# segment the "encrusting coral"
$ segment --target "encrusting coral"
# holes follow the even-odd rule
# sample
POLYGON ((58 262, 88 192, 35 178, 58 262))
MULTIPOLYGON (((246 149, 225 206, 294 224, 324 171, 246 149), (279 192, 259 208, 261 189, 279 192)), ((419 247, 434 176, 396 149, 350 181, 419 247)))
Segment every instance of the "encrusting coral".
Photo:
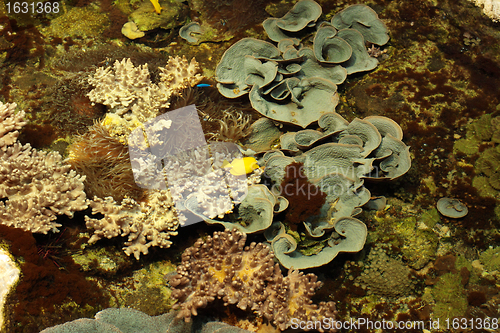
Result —
POLYGON ((255 243, 245 246, 246 234, 234 229, 230 232, 227 228, 224 232, 215 232, 213 237, 208 236, 205 240, 200 239, 182 254, 182 262, 177 269, 177 274, 170 279, 170 284, 173 288, 172 297, 181 301, 173 307, 179 309, 178 318, 183 318, 187 321, 197 314, 197 309, 202 308, 217 298, 222 300, 225 306, 232 304, 243 310, 251 309, 259 316, 266 318, 281 330, 287 329, 290 325, 291 318, 296 318, 301 321, 310 320, 335 319, 336 311, 334 302, 322 302, 318 305, 312 304, 311 298, 321 283, 314 274, 304 274, 295 270, 290 270, 285 278, 282 274, 278 264, 274 264, 274 253, 265 245, 261 243, 255 243))
POLYGON ((88 205, 83 184, 85 177, 78 175, 75 171, 71 170, 69 165, 63 163, 61 155, 56 152, 45 152, 34 149, 28 144, 22 145, 16 141, 18 135, 17 130, 26 124, 23 120, 24 112, 13 114, 17 104, 4 104, 0 102, 0 219, 0 223, 38 233, 46 233, 50 231, 57 231, 61 225, 55 222, 57 215, 65 214, 71 218, 75 211, 86 209, 88 205))
POLYGON ((110 196, 104 199, 95 197, 90 204, 93 214, 99 213, 105 215, 101 219, 85 217, 87 227, 93 229, 94 233, 88 243, 93 243, 102 238, 111 238, 119 236, 128 236, 124 249, 125 253, 130 256, 132 253, 138 261, 141 253, 147 255, 150 246, 158 246, 162 248, 168 248, 173 243, 169 240, 171 236, 177 235, 177 229, 180 223, 169 190, 150 190, 147 195, 146 200, 138 202, 130 198, 125 198, 119 206, 110 196))

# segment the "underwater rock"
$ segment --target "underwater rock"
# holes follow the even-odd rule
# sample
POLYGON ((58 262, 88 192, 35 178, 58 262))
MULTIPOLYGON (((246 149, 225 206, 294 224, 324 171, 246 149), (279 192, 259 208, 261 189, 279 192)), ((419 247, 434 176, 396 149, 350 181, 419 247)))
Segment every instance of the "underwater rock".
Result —
POLYGON ((468 210, 466 206, 462 202, 457 199, 449 198, 440 198, 437 203, 437 208, 440 213, 445 216, 451 218, 462 218, 468 214, 468 210))
POLYGON ((483 13, 487 16, 494 22, 499 22, 500 20, 500 4, 498 0, 470 0, 468 1, 473 2, 476 6, 484 8, 483 9, 483 13))
POLYGON ((146 32, 157 28, 168 29, 172 29, 182 24, 181 19, 187 16, 187 7, 180 2, 176 1, 168 0, 166 5, 162 6, 162 11, 158 14, 150 1, 144 1, 139 8, 129 15, 129 20, 136 24, 140 31, 146 32))

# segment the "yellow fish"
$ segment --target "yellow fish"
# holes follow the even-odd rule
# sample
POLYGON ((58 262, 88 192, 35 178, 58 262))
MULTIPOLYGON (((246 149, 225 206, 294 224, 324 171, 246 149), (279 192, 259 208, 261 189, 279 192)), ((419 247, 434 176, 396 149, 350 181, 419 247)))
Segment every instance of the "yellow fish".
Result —
POLYGON ((160 5, 158 0, 150 0, 153 5, 155 10, 157 14, 160 14, 161 12, 162 7, 160 5))
POLYGON ((230 173, 236 176, 245 175, 250 173, 254 170, 260 168, 255 158, 251 157, 244 157, 235 159, 230 163, 225 159, 222 165, 222 168, 230 169, 230 173))

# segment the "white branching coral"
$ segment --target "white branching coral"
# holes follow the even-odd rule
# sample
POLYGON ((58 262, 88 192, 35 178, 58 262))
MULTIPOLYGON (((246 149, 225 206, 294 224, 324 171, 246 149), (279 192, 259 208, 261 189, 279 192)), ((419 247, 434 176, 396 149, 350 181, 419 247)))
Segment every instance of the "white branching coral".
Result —
POLYGON ((130 59, 117 60, 113 67, 100 67, 89 79, 89 83, 95 87, 88 95, 92 102, 104 104, 110 108, 110 112, 129 118, 134 118, 143 123, 156 117, 160 108, 167 108, 172 95, 178 94, 183 89, 195 85, 203 79, 199 65, 194 58, 189 62, 183 57, 170 57, 165 68, 160 68, 160 82, 154 84, 151 80, 147 64, 135 67, 130 59))
POLYGON ((18 130, 20 130, 26 123, 24 120, 25 111, 19 111, 16 115, 14 112, 17 105, 14 103, 8 104, 10 103, 4 104, 0 101, 0 148, 13 144, 16 141, 19 134, 18 130))
POLYGON ((119 236, 128 237, 123 249, 127 255, 133 254, 138 261, 140 254, 148 254, 149 247, 156 246, 163 248, 168 248, 173 243, 169 240, 171 236, 177 235, 177 229, 179 226, 179 222, 172 198, 168 190, 149 190, 146 200, 139 202, 126 197, 119 205, 110 197, 102 199, 96 197, 90 204, 93 214, 99 213, 104 215, 102 219, 91 218, 86 215, 86 226, 94 230, 94 233, 88 243, 93 243, 103 238, 111 238, 119 236))
POLYGON ((70 166, 63 163, 60 154, 56 152, 49 153, 33 149, 29 144, 23 145, 15 141, 17 137, 17 130, 26 124, 22 119, 24 112, 20 112, 14 115, 15 104, 4 104, 0 103, 0 111, 2 123, 0 123, 0 139, 3 143, 0 147, 0 223, 38 233, 56 232, 61 225, 55 222, 57 215, 65 214, 71 218, 74 212, 88 208, 83 182, 85 178, 70 170, 70 166))

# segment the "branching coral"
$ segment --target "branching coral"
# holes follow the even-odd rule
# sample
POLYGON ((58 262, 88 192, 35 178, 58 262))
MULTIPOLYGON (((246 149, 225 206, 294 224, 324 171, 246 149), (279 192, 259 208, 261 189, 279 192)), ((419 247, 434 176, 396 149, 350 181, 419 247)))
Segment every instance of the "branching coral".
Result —
MULTIPOLYGON (((169 107, 171 96, 178 94, 181 90, 196 84, 203 78, 198 63, 193 59, 189 62, 183 57, 170 57, 165 68, 159 68, 161 72, 159 82, 155 83, 151 81, 147 64, 136 67, 129 58, 121 61, 116 61, 113 67, 100 67, 89 79, 89 83, 95 87, 88 95, 92 102, 100 103, 109 107, 111 112, 122 117, 126 124, 132 129, 138 126, 138 122, 143 123, 156 117, 160 109, 169 107)), ((122 134, 128 135, 126 131, 122 134)))
POLYGON ((27 123, 24 120, 25 111, 19 111, 16 115, 14 112, 16 107, 16 103, 8 104, 10 103, 4 104, 0 102, 0 148, 3 148, 8 145, 12 145, 16 141, 19 134, 19 130, 27 123))
POLYGON ((261 243, 255 243, 245 246, 246 235, 234 229, 232 231, 216 232, 204 240, 200 239, 183 253, 182 262, 177 269, 177 275, 171 278, 170 284, 174 288, 171 296, 181 301, 173 307, 180 308, 178 317, 189 321, 192 316, 197 316, 197 308, 202 308, 217 298, 222 300, 225 306, 232 304, 243 310, 251 309, 259 316, 266 318, 282 331, 290 326, 290 318, 296 318, 300 320, 320 320, 324 318, 334 319, 336 312, 334 302, 322 302, 318 305, 312 304, 311 298, 321 283, 314 274, 305 274, 291 269, 286 277, 282 275, 279 265, 274 263, 274 256, 267 246, 261 243))
POLYGON ((23 145, 15 141, 17 137, 17 130, 25 124, 22 120, 23 112, 14 115, 15 104, 6 104, 0 103, 0 116, 2 120, 0 127, 2 146, 0 146, 0 220, 2 224, 40 233, 46 233, 50 231, 56 231, 61 225, 55 222, 57 215, 63 214, 72 217, 74 212, 88 208, 87 204, 83 182, 86 177, 77 175, 75 171, 70 171, 70 166, 63 163, 60 154, 56 152, 49 153, 33 149, 29 144, 23 145))
POLYGON ((101 219, 86 217, 86 226, 93 229, 94 233, 88 243, 93 243, 102 238, 111 238, 119 236, 129 236, 125 244, 124 250, 127 255, 133 254, 138 261, 141 253, 147 255, 150 246, 158 246, 162 248, 168 248, 173 243, 169 240, 171 236, 177 235, 177 230, 179 223, 171 195, 168 190, 153 190, 148 192, 146 200, 139 202, 129 198, 125 198, 119 206, 110 196, 104 199, 96 198, 90 204, 93 214, 102 214, 105 216, 101 219))

